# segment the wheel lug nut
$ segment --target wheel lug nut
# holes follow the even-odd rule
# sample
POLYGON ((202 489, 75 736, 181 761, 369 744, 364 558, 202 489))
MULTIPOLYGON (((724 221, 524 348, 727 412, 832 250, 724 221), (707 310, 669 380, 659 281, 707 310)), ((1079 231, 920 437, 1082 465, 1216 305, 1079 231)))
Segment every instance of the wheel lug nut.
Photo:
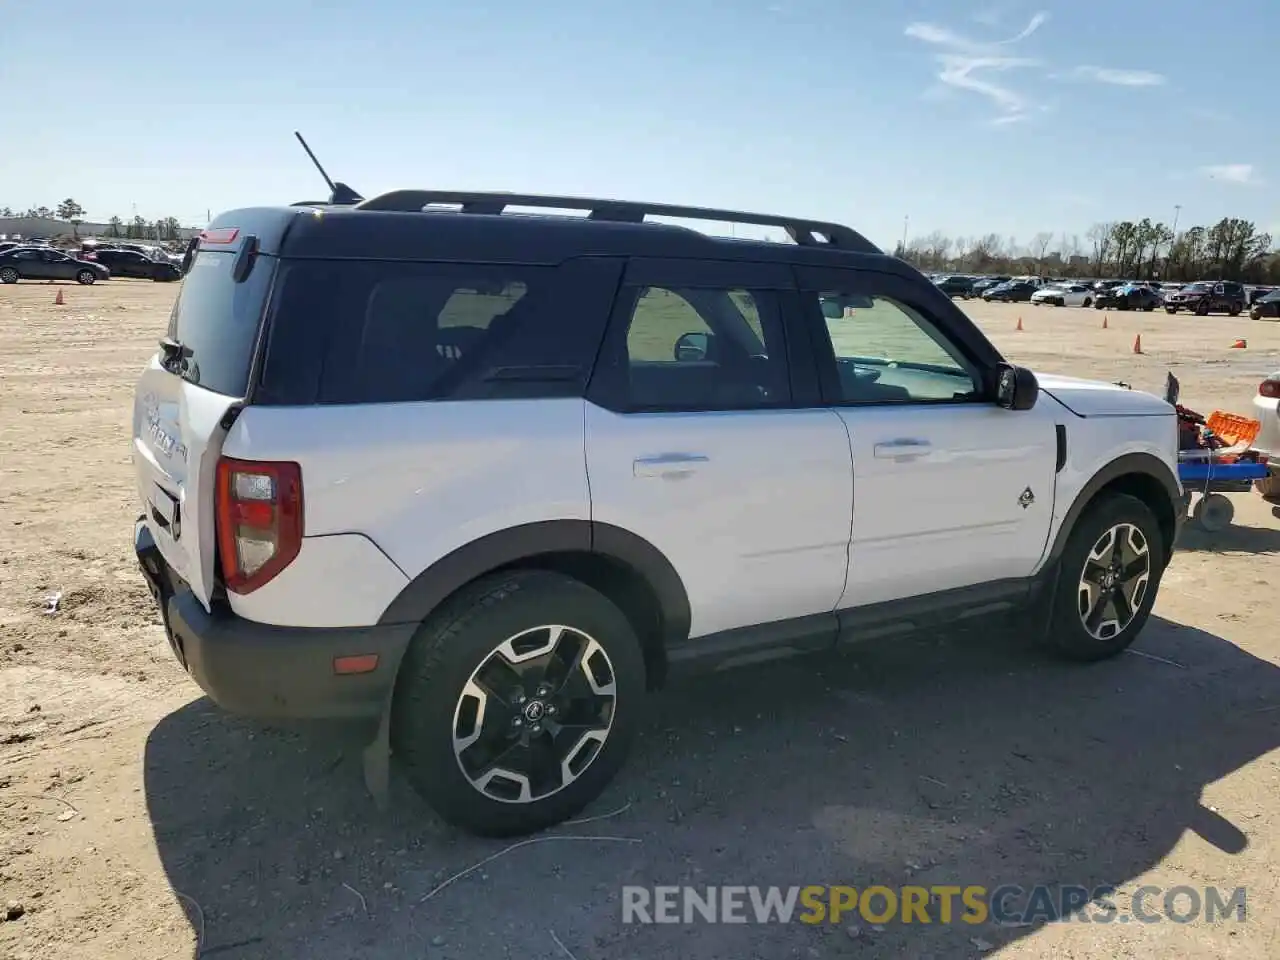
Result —
POLYGON ((541 724, 536 723, 531 725, 530 729, 531 733, 536 734, 540 733, 542 729, 541 724))
POLYGON ((512 726, 517 728, 523 725, 523 721, 520 716, 516 716, 512 718, 512 726))
POLYGON ((557 712, 557 707, 553 704, 548 704, 546 707, 546 712, 548 716, 554 716, 557 712))
POLYGON ((550 693, 550 689, 547 685, 543 684, 538 686, 536 695, 541 698, 546 696, 550 693))

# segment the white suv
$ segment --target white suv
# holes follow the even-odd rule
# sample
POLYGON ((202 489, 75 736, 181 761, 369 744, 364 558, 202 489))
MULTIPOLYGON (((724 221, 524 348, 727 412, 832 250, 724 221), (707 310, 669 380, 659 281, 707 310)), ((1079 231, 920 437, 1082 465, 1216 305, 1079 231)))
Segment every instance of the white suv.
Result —
POLYGON ((136 550, 179 661, 216 703, 257 716, 364 718, 379 723, 365 769, 379 791, 390 749, 413 784, 446 819, 485 834, 527 832, 567 818, 598 794, 622 764, 646 692, 682 669, 724 667, 1030 607, 1027 634, 1080 661, 1113 656, 1130 643, 1148 617, 1181 520, 1175 409, 1158 397, 1108 384, 1036 375, 1006 363, 973 323, 925 277, 844 226, 771 216, 576 198, 400 191, 357 203, 240 210, 223 215, 194 243, 167 333, 138 383, 132 444, 143 514, 135 528, 136 550), (795 244, 726 240, 645 218, 654 215, 782 226, 795 244), (509 214, 510 206, 588 210, 589 217, 509 214))
POLYGON ((1253 448, 1263 452, 1271 469, 1271 475, 1267 478, 1256 482, 1255 486, 1262 495, 1273 500, 1280 499, 1280 370, 1276 370, 1260 383, 1254 399, 1254 412, 1260 423, 1260 429, 1253 448))

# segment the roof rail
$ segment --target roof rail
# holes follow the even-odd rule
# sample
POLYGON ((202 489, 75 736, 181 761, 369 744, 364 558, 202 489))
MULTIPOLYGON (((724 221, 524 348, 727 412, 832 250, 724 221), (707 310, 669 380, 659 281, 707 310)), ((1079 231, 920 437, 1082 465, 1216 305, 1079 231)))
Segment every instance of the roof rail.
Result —
POLYGON ((592 198, 523 194, 407 189, 388 192, 356 204, 355 209, 378 211, 420 212, 429 204, 458 205, 463 213, 500 215, 509 206, 586 211, 589 219, 614 222, 641 223, 649 216, 656 216, 779 227, 784 229, 795 243, 802 246, 827 246, 837 249, 865 253, 880 253, 880 249, 855 230, 839 224, 780 216, 707 208, 592 198))

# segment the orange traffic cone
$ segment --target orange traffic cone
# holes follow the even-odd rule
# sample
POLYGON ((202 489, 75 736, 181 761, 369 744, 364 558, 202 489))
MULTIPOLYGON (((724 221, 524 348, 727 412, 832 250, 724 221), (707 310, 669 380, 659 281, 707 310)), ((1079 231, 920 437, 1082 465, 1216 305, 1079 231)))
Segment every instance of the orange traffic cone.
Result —
POLYGON ((1108 315, 1104 315, 1104 319, 1102 325, 1102 329, 1108 329, 1108 315))
POLYGON ((1232 349, 1243 349, 1247 348, 1247 344, 1245 339, 1237 339, 1231 346, 1232 349))
POLYGON ((64 305, 64 295, 62 289, 58 289, 54 301, 55 305, 64 305))
POLYGON ((1019 315, 1017 322, 1015 330, 1019 332, 1023 331, 1023 322, 1021 317, 1019 315))
POLYGON ((1141 342, 1141 335, 1139 334, 1135 336, 1135 340, 1133 346, 1133 354, 1142 354, 1143 352, 1141 342))

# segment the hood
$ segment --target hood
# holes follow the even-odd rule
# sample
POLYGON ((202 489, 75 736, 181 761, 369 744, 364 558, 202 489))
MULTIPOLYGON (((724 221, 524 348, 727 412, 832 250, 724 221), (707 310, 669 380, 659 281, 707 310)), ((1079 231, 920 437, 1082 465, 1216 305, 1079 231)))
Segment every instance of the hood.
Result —
POLYGON ((1130 389, 1111 383, 1051 375, 1036 374, 1040 388, 1076 415, 1082 417, 1125 416, 1174 416, 1175 408, 1163 399, 1147 392, 1130 389))

